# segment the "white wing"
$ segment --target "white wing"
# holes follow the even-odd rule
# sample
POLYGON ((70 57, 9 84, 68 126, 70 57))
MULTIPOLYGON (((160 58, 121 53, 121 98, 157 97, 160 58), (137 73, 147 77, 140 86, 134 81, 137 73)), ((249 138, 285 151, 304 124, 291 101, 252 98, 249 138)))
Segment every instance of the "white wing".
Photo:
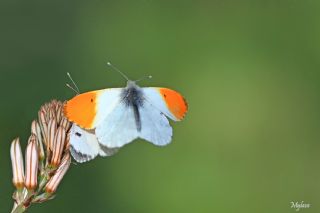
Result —
POLYGON ((108 114, 112 112, 119 102, 120 100, 122 88, 113 88, 109 89, 101 90, 101 91, 97 97, 98 97, 96 109, 97 109, 97 114, 95 120, 95 127, 97 127, 104 119, 108 114))
POLYGON ((74 124, 73 125, 70 132, 70 151, 73 157, 76 161, 81 163, 84 162, 88 161, 94 158, 99 154, 99 150, 100 150, 99 144, 94 134, 91 133, 82 129, 78 126, 74 124))
POLYGON ((139 137, 140 137, 154 144, 155 145, 162 146, 166 145, 171 142, 172 134, 172 128, 170 125, 168 120, 165 115, 156 108, 149 102, 145 101, 142 107, 139 108, 140 112, 141 124, 141 131, 139 135, 139 137))
POLYGON ((95 132, 98 139, 101 145, 111 148, 121 147, 130 142, 138 137, 138 133, 135 121, 134 113, 132 107, 126 105, 121 101, 114 109, 113 111, 109 113, 96 129, 95 132))
POLYGON ((112 149, 105 147, 101 147, 94 133, 94 131, 91 131, 85 130, 74 124, 73 125, 70 132, 70 150, 71 154, 76 161, 80 163, 86 162, 95 158, 98 154, 101 156, 109 156, 116 153, 117 149, 112 149))

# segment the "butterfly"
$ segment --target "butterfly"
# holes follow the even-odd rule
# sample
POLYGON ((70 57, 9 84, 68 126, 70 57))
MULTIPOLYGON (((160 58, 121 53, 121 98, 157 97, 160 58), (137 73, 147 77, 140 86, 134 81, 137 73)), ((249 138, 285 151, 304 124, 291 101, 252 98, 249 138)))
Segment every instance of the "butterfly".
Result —
POLYGON ((64 108, 64 113, 67 119, 75 124, 72 128, 70 139, 71 151, 74 157, 77 154, 85 160, 90 160, 99 154, 104 155, 104 150, 108 150, 112 153, 121 147, 139 138, 146 140, 157 146, 164 146, 171 142, 173 132, 168 119, 169 118, 174 121, 179 121, 183 119, 188 109, 188 104, 181 94, 171 89, 158 87, 139 87, 135 81, 131 81, 125 76, 127 80, 127 85, 123 88, 111 88, 87 92, 77 95, 65 103, 64 108))

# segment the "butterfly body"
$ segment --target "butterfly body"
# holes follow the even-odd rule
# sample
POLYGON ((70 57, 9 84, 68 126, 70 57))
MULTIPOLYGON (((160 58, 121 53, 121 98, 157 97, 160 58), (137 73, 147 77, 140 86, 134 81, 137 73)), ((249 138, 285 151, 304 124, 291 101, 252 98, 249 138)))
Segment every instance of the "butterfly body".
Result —
POLYGON ((132 108, 134 115, 137 131, 141 132, 141 120, 140 115, 139 108, 142 107, 145 100, 144 101, 143 93, 140 87, 135 84, 136 83, 132 81, 128 81, 127 86, 121 93, 121 98, 124 102, 125 106, 128 108, 132 108))

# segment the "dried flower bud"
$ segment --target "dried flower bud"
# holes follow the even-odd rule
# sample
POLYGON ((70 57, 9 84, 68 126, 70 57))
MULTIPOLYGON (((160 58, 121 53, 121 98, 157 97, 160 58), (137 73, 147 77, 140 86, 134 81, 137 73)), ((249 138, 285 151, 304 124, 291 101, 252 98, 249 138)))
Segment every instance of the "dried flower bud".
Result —
POLYGON ((54 138, 56 134, 57 127, 57 123, 55 119, 50 119, 48 125, 48 146, 49 150, 53 151, 54 145, 54 138))
POLYGON ((56 107, 53 106, 51 107, 49 107, 49 111, 48 116, 49 114, 48 118, 51 119, 55 119, 56 115, 55 117, 55 109, 54 108, 56 107))
POLYGON ((70 147, 70 133, 67 133, 66 138, 65 148, 63 149, 68 150, 69 153, 70 147))
POLYGON ((67 118, 63 117, 60 122, 60 126, 64 127, 66 129, 64 130, 69 130, 70 126, 70 123, 67 118))
POLYGON ((36 135, 37 137, 38 146, 39 150, 39 156, 41 160, 44 159, 45 156, 42 142, 42 138, 41 131, 39 123, 35 120, 32 122, 31 129, 31 133, 36 135))
POLYGON ((60 162, 63 150, 64 150, 65 144, 66 135, 66 131, 63 127, 59 127, 56 133, 54 141, 54 145, 53 152, 51 160, 51 164, 54 166, 58 166, 60 162))
POLYGON ((43 137, 44 140, 43 141, 46 146, 47 146, 48 140, 47 136, 48 130, 48 125, 46 119, 46 112, 43 108, 42 106, 38 113, 39 120, 41 131, 42 129, 43 137))
POLYGON ((62 108, 60 104, 57 104, 56 107, 56 117, 57 123, 60 123, 62 116, 62 108))
POLYGON ((26 150, 26 170, 25 187, 30 190, 32 190, 36 188, 37 186, 37 181, 38 165, 39 157, 37 145, 37 139, 35 135, 33 134, 32 134, 29 139, 29 141, 26 150))
POLYGON ((11 149, 10 149, 12 165, 13 175, 13 184, 14 184, 16 188, 22 188, 24 185, 24 171, 23 158, 20 145, 19 138, 15 138, 11 144, 11 149))
POLYGON ((61 164, 55 173, 52 177, 48 182, 45 188, 45 190, 47 193, 51 193, 55 192, 59 184, 67 171, 68 170, 71 163, 71 161, 70 154, 68 153, 66 154, 65 154, 61 162, 61 164))

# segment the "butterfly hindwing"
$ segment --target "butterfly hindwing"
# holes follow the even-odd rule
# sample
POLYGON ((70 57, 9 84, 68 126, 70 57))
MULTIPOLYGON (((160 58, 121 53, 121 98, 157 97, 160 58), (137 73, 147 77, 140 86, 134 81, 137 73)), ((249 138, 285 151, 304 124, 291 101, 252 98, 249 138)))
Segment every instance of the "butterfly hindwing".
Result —
POLYGON ((97 139, 93 130, 85 130, 74 124, 72 125, 70 132, 70 151, 73 157, 77 162, 81 163, 86 162, 93 159, 98 155, 105 157, 106 156, 110 156, 114 154, 119 150, 117 149, 111 149, 107 147, 102 147, 99 143, 97 139))
POLYGON ((99 148, 100 150, 99 144, 94 134, 88 131, 82 129, 78 126, 74 124, 72 125, 70 132, 70 151, 74 159, 78 162, 85 162, 90 160, 96 157, 99 153, 99 148))
POLYGON ((172 129, 166 116, 156 108, 150 103, 147 100, 140 109, 141 125, 141 132, 139 132, 139 137, 144 139, 154 144, 155 145, 162 146, 166 145, 171 142, 172 134, 172 129))

